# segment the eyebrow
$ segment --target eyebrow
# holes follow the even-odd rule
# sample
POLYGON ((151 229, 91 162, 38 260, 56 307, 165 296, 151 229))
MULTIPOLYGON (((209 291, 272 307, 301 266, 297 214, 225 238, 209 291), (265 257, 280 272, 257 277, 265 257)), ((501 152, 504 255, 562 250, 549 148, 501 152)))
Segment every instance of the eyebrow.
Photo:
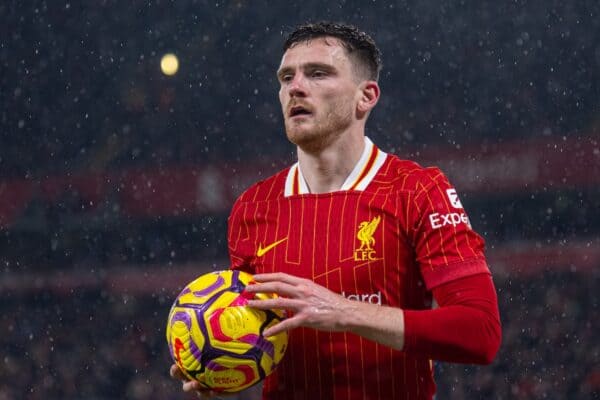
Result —
MULTIPOLYGON (((321 69, 330 72, 337 70, 335 67, 329 64, 317 62, 309 62, 301 65, 300 69, 304 70, 308 70, 321 69)), ((289 67, 285 67, 277 71, 277 77, 280 78, 285 74, 293 72, 295 68, 289 67)))

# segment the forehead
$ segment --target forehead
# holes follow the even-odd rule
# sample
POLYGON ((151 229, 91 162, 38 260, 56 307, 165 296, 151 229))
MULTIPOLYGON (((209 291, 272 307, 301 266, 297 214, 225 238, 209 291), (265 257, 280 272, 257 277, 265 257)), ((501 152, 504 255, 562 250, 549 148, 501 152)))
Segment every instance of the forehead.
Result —
POLYGON ((338 39, 331 37, 322 37, 296 43, 291 48, 287 49, 282 58, 280 68, 278 69, 300 67, 305 64, 321 63, 341 67, 349 64, 349 60, 346 51, 341 43, 338 39))

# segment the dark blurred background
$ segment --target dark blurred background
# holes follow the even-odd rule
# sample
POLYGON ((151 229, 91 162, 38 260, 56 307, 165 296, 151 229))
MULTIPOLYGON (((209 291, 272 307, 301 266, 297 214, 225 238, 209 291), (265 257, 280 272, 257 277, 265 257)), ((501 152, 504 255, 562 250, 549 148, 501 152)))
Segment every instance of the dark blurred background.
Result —
POLYGON ((226 229, 228 212, 235 197, 252 183, 291 163, 296 154, 284 135, 275 78, 284 34, 297 24, 308 20, 329 19, 354 23, 372 34, 383 51, 382 98, 368 125, 368 134, 383 150, 428 165, 440 165, 456 185, 475 229, 485 237, 500 300, 504 339, 497 361, 485 368, 437 363, 438 399, 600 399, 600 333, 598 306, 600 251, 600 7, 597 1, 415 1, 358 1, 275 3, 264 1, 113 1, 75 2, 35 0, 0 3, 0 383, 0 399, 143 399, 186 398, 168 375, 169 360, 164 333, 167 314, 174 297, 187 282, 201 273, 227 267, 226 229), (165 53, 176 53, 181 66, 173 77, 162 74, 159 61, 165 53))

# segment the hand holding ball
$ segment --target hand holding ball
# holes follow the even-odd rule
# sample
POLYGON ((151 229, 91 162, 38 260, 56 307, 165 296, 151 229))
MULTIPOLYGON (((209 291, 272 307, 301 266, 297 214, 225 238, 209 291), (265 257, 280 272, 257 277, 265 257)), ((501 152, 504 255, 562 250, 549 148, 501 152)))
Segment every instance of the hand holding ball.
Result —
MULTIPOLYGON (((247 301, 255 296, 244 293, 244 289, 252 280, 252 275, 241 271, 228 270, 205 274, 188 284, 176 299, 171 309, 168 319, 166 334, 171 356, 181 370, 189 379, 198 381, 207 389, 219 392, 236 392, 247 388, 259 382, 273 371, 282 358, 286 350, 288 337, 287 332, 282 332, 272 337, 264 337, 262 334, 265 329, 281 321, 284 317, 283 311, 275 310, 258 310, 247 306, 247 301)), ((257 294, 256 298, 270 298, 274 297, 264 294, 257 294)))

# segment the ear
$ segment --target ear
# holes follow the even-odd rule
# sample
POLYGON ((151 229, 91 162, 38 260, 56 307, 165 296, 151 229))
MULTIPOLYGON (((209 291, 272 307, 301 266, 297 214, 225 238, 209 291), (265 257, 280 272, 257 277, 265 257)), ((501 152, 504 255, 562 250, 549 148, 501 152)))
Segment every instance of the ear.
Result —
POLYGON ((371 109, 373 109, 377 103, 380 96, 380 89, 377 82, 371 80, 367 80, 362 82, 359 87, 359 97, 357 105, 357 114, 360 116, 368 115, 371 109))

